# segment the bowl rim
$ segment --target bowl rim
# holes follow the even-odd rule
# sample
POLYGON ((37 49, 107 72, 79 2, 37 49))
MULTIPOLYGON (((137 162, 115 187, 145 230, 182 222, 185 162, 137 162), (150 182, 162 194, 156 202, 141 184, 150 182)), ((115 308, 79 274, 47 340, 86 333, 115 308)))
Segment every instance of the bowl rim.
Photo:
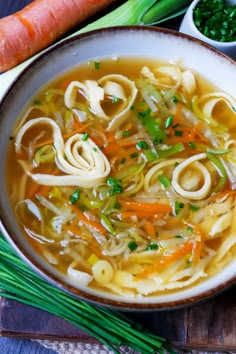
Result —
MULTIPOLYGON (((9 242, 16 252, 28 265, 48 282, 80 300, 86 301, 93 304, 124 311, 153 311, 175 309, 185 307, 206 300, 220 292, 224 291, 233 285, 236 281, 236 275, 217 286, 194 296, 174 301, 170 301, 158 303, 125 302, 109 299, 105 297, 97 296, 76 288, 70 285, 62 280, 57 278, 44 269, 26 252, 17 239, 15 235, 11 235, 6 224, 1 215, 1 205, 0 208, 0 228, 5 239, 9 242)), ((236 65, 235 61, 230 57, 206 43, 194 37, 173 30, 156 27, 146 26, 115 26, 91 31, 86 33, 76 35, 65 39, 56 44, 45 51, 38 56, 21 71, 6 90, 0 102, 0 110, 1 110, 9 94, 16 84, 26 75, 32 70, 49 55, 49 56, 62 47, 88 37, 103 33, 118 31, 144 31, 161 33, 165 35, 170 35, 191 41, 210 50, 234 65, 236 65)))

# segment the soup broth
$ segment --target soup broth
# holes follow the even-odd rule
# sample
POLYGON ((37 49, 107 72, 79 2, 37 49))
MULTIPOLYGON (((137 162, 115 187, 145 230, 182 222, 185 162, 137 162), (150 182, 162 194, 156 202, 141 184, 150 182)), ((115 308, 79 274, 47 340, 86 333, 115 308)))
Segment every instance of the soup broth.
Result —
POLYGON ((236 101, 191 70, 182 67, 180 63, 165 63, 143 59, 113 58, 100 61, 91 61, 51 82, 36 95, 24 110, 18 120, 9 143, 7 177, 10 200, 19 224, 28 240, 39 254, 71 280, 75 287, 88 287, 123 296, 152 296, 189 287, 213 275, 225 266, 235 257, 236 229, 235 191, 236 185, 235 153, 236 101))

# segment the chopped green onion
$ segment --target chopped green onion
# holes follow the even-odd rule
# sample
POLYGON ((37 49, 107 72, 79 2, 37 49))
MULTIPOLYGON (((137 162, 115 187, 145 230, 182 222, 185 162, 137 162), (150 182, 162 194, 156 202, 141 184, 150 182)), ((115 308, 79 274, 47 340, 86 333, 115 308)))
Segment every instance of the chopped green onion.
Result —
POLYGON ((167 117, 165 124, 165 128, 169 128, 172 124, 174 120, 173 116, 168 116, 170 117, 167 117))
POLYGON ((157 250, 158 248, 158 244, 154 243, 152 243, 145 249, 148 250, 157 250))
POLYGON ((121 160, 121 164, 124 164, 126 162, 126 158, 124 156, 121 160))
POLYGON ((189 206, 190 210, 195 211, 199 210, 200 207, 199 207, 195 205, 191 205, 189 206))
POLYGON ((89 135, 88 133, 84 132, 82 136, 82 141, 86 141, 88 139, 89 135))
POLYGON ((188 143, 190 144, 188 144, 191 149, 194 150, 196 147, 195 143, 192 141, 190 142, 188 143))
POLYGON ((95 69, 98 70, 99 70, 100 66, 100 63, 99 62, 95 62, 94 65, 95 69))
POLYGON ((187 229, 189 232, 193 232, 193 228, 189 226, 188 225, 187 229))
POLYGON ((94 152, 97 152, 97 148, 95 147, 92 148, 94 152))
POLYGON ((120 184, 121 180, 120 179, 116 179, 112 177, 108 177, 106 181, 107 183, 111 188, 110 195, 119 194, 123 192, 123 188, 120 184))
POLYGON ((136 144, 136 148, 139 150, 146 149, 148 149, 148 145, 147 145, 146 141, 140 141, 136 144))
POLYGON ((164 188, 169 188, 171 186, 171 182, 169 178, 165 175, 161 175, 163 176, 158 176, 159 181, 160 181, 164 188))
POLYGON ((136 152, 135 152, 131 154, 130 155, 131 158, 135 158, 138 157, 138 153, 136 152))
POLYGON ((175 130, 175 131, 174 135, 177 136, 182 136, 183 135, 183 131, 179 130, 175 130))
POLYGON ((132 241, 128 243, 128 247, 131 251, 135 251, 138 247, 138 244, 134 241, 132 241))
POLYGON ((130 110, 134 110, 135 108, 135 106, 133 105, 131 105, 130 110))
POLYGON ((112 99, 112 103, 118 103, 120 100, 120 98, 115 96, 113 96, 112 99))
POLYGON ((178 99, 175 95, 174 97, 173 95, 172 100, 174 103, 178 103, 178 99))
POLYGON ((80 198, 80 189, 76 189, 73 194, 69 196, 69 203, 74 205, 80 198))
POLYGON ((127 137, 131 135, 132 134, 128 131, 125 131, 121 134, 125 137, 127 137))
POLYGON ((184 204, 181 202, 175 201, 174 206, 174 213, 176 216, 180 213, 181 209, 185 208, 184 207, 184 204))
POLYGON ((180 235, 176 235, 175 238, 184 238, 183 235, 179 234, 180 235))
POLYGON ((140 112, 137 113, 137 118, 142 119, 148 116, 149 114, 150 116, 151 110, 149 107, 146 111, 140 112))

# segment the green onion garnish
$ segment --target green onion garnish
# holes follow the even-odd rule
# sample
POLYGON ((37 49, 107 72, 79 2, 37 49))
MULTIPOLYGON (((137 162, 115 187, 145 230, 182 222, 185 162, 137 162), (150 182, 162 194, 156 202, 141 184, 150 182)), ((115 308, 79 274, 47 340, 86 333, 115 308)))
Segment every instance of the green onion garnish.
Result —
POLYGON ((152 243, 145 249, 148 250, 157 250, 158 248, 158 244, 152 243))
POLYGON ((74 205, 80 198, 80 189, 76 189, 73 194, 69 196, 69 203, 74 205))
POLYGON ((94 65, 95 69, 98 70, 99 70, 100 66, 100 63, 99 62, 95 62, 94 65))
POLYGON ((174 97, 173 95, 172 100, 174 103, 178 103, 178 99, 175 95, 174 97))
POLYGON ((139 150, 146 149, 148 149, 148 145, 147 145, 146 141, 140 141, 136 144, 136 148, 139 150))
POLYGON ((175 131, 174 135, 177 136, 182 136, 183 135, 183 131, 179 130, 175 130, 175 131))
POLYGON ((199 207, 195 205, 191 205, 189 206, 190 210, 195 211, 199 210, 200 207, 199 207))
POLYGON ((135 152, 131 154, 130 155, 131 158, 135 158, 138 157, 138 153, 136 152, 135 152))
POLYGON ((131 251, 135 251, 138 247, 137 243, 134 241, 132 241, 128 243, 128 247, 131 251))
POLYGON ((120 98, 115 96, 113 96, 112 99, 112 103, 118 103, 120 100, 120 98))
POLYGON ((124 164, 126 162, 126 158, 124 156, 121 160, 121 164, 124 164))
POLYGON ((168 116, 170 117, 167 117, 165 124, 165 128, 169 128, 172 124, 174 120, 173 116, 168 116))
POLYGON ((111 188, 110 195, 119 194, 123 192, 123 188, 120 184, 121 180, 120 179, 116 179, 112 177, 108 177, 106 181, 107 185, 109 185, 111 188))
POLYGON ((196 147, 195 143, 192 141, 190 142, 188 143, 190 144, 188 144, 191 149, 194 150, 196 147))
POLYGON ((86 141, 88 139, 89 135, 88 133, 84 132, 82 136, 82 141, 86 141))
POLYGON ((165 175, 160 175, 162 176, 158 176, 159 181, 160 181, 164 188, 169 188, 171 186, 171 182, 169 178, 165 175))
POLYGON ((131 135, 132 134, 128 131, 125 131, 121 134, 125 137, 127 137, 131 135))

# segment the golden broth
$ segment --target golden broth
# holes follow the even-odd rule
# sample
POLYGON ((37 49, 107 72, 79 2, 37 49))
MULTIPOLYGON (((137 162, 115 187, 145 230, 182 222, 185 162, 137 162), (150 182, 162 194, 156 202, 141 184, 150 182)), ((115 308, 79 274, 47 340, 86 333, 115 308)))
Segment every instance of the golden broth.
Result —
POLYGON ((91 61, 49 83, 32 100, 19 118, 9 143, 7 177, 10 199, 18 221, 29 241, 38 253, 72 280, 76 286, 88 286, 124 296, 148 296, 188 287, 209 277, 230 262, 234 256, 235 242, 233 235, 235 228, 235 177, 233 172, 235 164, 235 101, 198 75, 180 65, 141 59, 115 58, 99 62, 91 61), (16 173, 11 173, 11 164, 17 164, 16 173))

